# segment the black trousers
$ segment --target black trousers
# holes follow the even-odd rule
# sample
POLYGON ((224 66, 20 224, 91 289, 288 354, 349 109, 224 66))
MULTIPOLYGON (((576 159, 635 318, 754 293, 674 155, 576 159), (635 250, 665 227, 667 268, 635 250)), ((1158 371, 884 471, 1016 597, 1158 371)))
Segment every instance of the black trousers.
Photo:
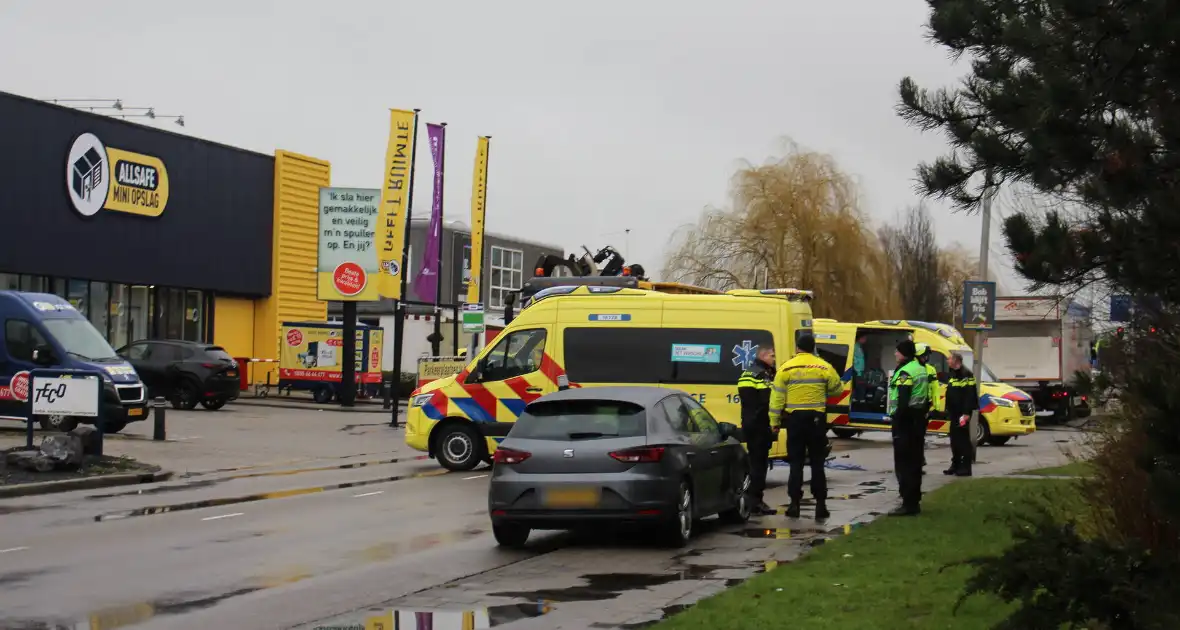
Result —
POLYGON ((959 418, 963 415, 971 415, 958 412, 947 415, 950 422, 949 431, 952 455, 951 469, 957 472, 970 473, 972 469, 972 460, 970 428, 970 422, 965 426, 959 426, 959 418))
POLYGON ((803 470, 809 459, 811 471, 810 490, 817 503, 826 503, 826 475, 824 467, 827 449, 827 432, 826 413, 817 411, 798 411, 787 414, 787 449, 790 468, 788 483, 788 494, 793 503, 799 502, 802 497, 803 470))
POLYGON ((773 444, 773 436, 768 426, 751 427, 747 425, 743 425, 742 429, 746 442, 749 459, 751 482, 749 493, 752 502, 756 506, 764 502, 764 496, 768 466, 768 456, 773 444))
POLYGON ((910 506, 918 506, 921 500, 921 487, 925 440, 926 414, 922 410, 903 410, 896 413, 892 425, 892 437, 894 452, 895 471, 903 504, 910 506))

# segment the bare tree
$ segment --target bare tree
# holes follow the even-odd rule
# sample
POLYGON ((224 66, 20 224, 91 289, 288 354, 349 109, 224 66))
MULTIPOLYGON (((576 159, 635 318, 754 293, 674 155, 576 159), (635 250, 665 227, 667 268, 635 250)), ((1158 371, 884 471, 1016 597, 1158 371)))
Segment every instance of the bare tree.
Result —
POLYGON ((923 204, 908 208, 900 214, 898 224, 883 227, 879 234, 879 239, 893 277, 902 310, 906 318, 924 321, 950 321, 946 308, 947 298, 940 270, 940 249, 935 239, 932 220, 928 210, 923 204))
POLYGON ((747 165, 736 173, 732 182, 732 205, 729 209, 708 208, 697 223, 680 228, 674 236, 673 249, 664 270, 664 278, 721 289, 761 286, 764 280, 771 286, 807 288, 815 292, 816 314, 855 322, 887 316, 896 309, 887 259, 867 226, 869 222, 860 209, 858 192, 850 177, 841 171, 830 156, 803 150, 792 144, 784 157, 762 166, 747 165))

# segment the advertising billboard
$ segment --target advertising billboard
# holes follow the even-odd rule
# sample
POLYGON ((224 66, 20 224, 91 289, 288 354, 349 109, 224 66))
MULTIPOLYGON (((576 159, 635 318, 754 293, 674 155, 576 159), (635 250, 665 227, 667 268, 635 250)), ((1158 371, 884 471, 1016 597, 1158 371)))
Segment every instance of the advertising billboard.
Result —
MULTIPOLYGON (((343 351, 343 331, 340 325, 309 323, 284 323, 281 332, 282 340, 279 370, 280 379, 295 380, 338 382, 342 381, 343 351)), ((379 383, 381 379, 381 365, 383 334, 381 329, 358 326, 356 333, 356 354, 354 358, 357 383, 379 383)))

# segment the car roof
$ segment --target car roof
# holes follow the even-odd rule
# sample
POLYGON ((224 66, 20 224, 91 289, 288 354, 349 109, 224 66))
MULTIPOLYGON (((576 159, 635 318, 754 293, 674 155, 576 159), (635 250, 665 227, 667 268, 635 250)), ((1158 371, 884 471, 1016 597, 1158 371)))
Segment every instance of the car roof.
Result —
POLYGON ((566 390, 554 392, 535 401, 528 406, 543 402, 560 401, 595 401, 626 402, 633 403, 645 408, 650 408, 662 400, 679 393, 675 390, 646 386, 605 386, 603 387, 571 388, 566 390))

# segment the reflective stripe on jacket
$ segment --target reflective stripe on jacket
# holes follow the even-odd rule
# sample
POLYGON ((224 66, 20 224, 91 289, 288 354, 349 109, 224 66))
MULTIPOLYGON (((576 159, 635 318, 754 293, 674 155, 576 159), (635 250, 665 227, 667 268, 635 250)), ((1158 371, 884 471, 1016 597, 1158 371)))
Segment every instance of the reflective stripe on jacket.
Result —
POLYGON ((827 397, 838 393, 844 388, 839 375, 826 361, 811 353, 800 352, 779 369, 772 388, 769 414, 771 427, 779 426, 781 412, 810 411, 826 412, 827 397))

